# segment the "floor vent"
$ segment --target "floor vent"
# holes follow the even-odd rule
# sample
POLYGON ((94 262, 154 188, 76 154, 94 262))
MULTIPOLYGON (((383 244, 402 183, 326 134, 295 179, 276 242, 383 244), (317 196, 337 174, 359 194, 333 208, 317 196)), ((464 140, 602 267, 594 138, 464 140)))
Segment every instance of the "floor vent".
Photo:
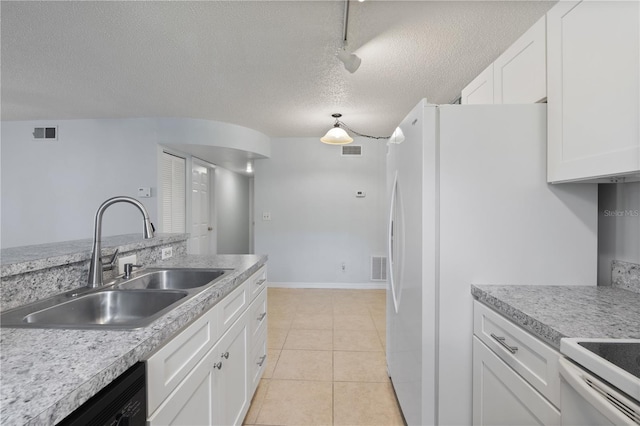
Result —
POLYGON ((57 140, 57 127, 35 127, 32 134, 34 140, 57 140))
POLYGON ((371 256, 371 281, 387 281, 387 258, 382 256, 371 256))
POLYGON ((356 145, 345 145, 343 146, 342 147, 342 156, 350 156, 348 157, 357 156, 362 156, 362 146, 356 145))

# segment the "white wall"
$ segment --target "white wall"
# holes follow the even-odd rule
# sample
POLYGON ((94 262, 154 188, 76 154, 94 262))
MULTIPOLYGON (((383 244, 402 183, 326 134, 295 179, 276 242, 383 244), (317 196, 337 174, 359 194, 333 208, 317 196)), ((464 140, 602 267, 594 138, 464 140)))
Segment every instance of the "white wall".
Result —
MULTIPOLYGON (((138 186, 152 187, 155 195, 156 183, 156 134, 148 131, 151 126, 148 119, 127 119, 123 120, 70 120, 3 122, 1 132, 2 200, 1 247, 10 247, 87 238, 92 238, 94 215, 100 204, 108 198, 119 195, 136 196, 138 186), (34 141, 31 134, 33 126, 58 125, 58 141, 34 141)), ((111 235, 142 232, 142 222, 140 214, 132 205, 117 204, 109 208, 103 218, 103 235, 111 235)), ((157 222, 155 197, 139 199, 148 209, 152 222, 157 222)))
POLYGON ((215 203, 217 226, 217 254, 250 254, 250 203, 249 178, 217 166, 215 170, 215 203))
POLYGON ((370 283, 370 255, 385 255, 384 237, 386 232, 385 213, 385 165, 386 145, 384 141, 356 140, 354 144, 363 145, 363 156, 354 158, 342 157, 340 147, 322 144, 318 138, 284 138, 272 140, 271 159, 255 161, 255 253, 269 255, 269 281, 294 285, 301 283, 332 284, 355 283, 370 283), (355 198, 355 191, 365 191, 366 198, 355 198), (270 212, 271 220, 266 222, 262 218, 263 212, 270 212), (345 271, 341 266, 344 261, 345 271))
MULTIPOLYGON (((226 123, 180 118, 147 118, 143 119, 20 121, 2 121, 1 126, 1 203, 1 247, 10 247, 91 238, 93 234, 93 219, 96 211, 102 202, 111 197, 120 195, 137 196, 137 187, 152 187, 152 197, 139 199, 148 209, 152 222, 159 224, 157 188, 158 144, 164 143, 199 151, 203 159, 215 163, 219 152, 214 148, 234 146, 237 151, 242 148, 260 156, 269 155, 270 139, 257 131, 226 123), (33 141, 32 132, 35 126, 58 126, 58 141, 33 141)), ((103 236, 142 232, 142 224, 139 212, 130 205, 118 204, 109 208, 103 217, 103 236)), ((248 237, 241 236, 245 248, 233 247, 229 249, 248 252, 248 237)), ((248 232, 248 218, 243 224, 243 232, 248 232)))
POLYGON ((598 241, 599 262, 598 269, 598 284, 603 285, 611 285, 611 260, 617 260, 640 264, 640 182, 620 184, 599 184, 599 208, 598 241))

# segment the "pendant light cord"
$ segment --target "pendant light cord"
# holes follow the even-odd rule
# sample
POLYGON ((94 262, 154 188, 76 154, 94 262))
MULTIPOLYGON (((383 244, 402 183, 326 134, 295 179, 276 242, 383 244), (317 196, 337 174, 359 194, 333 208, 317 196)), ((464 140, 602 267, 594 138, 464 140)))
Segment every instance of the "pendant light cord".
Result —
POLYGON ((360 133, 352 129, 343 122, 339 120, 336 119, 336 124, 340 125, 339 126, 344 128, 350 132, 358 136, 367 138, 380 140, 389 139, 392 137, 390 136, 373 136, 360 133))

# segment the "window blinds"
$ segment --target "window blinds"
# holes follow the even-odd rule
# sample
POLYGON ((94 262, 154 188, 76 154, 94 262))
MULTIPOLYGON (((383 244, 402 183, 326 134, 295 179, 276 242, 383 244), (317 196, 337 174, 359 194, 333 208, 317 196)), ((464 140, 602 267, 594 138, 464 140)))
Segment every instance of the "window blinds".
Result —
POLYGON ((163 152, 162 155, 161 177, 162 193, 162 221, 163 227, 161 231, 171 233, 184 233, 186 221, 186 184, 185 180, 186 168, 186 159, 163 152))

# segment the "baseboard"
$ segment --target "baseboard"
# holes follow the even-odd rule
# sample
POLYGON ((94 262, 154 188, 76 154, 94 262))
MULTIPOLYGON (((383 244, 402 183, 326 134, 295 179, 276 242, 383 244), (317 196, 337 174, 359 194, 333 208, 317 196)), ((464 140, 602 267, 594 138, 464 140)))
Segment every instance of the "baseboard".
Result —
POLYGON ((356 290, 374 289, 385 290, 387 287, 386 282, 351 283, 323 283, 291 282, 269 282, 268 286, 272 288, 297 288, 320 289, 358 289, 356 290))

